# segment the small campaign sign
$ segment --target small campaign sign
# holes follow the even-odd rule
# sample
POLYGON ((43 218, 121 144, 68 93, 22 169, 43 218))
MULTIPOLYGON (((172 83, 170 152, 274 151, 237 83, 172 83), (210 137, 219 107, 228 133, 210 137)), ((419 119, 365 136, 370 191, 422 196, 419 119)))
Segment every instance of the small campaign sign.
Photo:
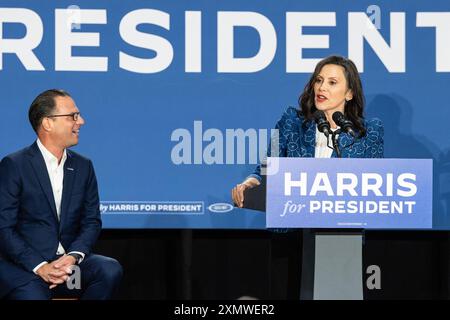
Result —
POLYGON ((432 159, 353 159, 279 158, 268 158, 267 167, 267 228, 347 228, 370 229, 432 229, 432 159))

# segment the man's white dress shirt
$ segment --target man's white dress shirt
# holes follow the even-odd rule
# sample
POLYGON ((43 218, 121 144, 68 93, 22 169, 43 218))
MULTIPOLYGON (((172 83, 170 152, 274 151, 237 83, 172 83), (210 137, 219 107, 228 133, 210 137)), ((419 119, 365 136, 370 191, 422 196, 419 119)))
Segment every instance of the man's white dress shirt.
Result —
MULTIPOLYGON (((57 213, 58 221, 60 220, 61 208, 61 203, 63 190, 64 170, 64 165, 67 158, 67 153, 65 149, 61 160, 58 165, 58 159, 49 151, 48 151, 38 138, 37 140, 37 144, 43 156, 46 166, 50 180, 54 198, 57 213)), ((56 253, 58 255, 62 255, 66 253, 64 248, 60 242, 56 253)), ((34 273, 43 265, 49 262, 46 261, 43 261, 43 262, 36 266, 33 270, 34 273)), ((69 253, 76 253, 82 256, 79 262, 80 262, 84 259, 85 255, 83 252, 73 251, 69 253)))

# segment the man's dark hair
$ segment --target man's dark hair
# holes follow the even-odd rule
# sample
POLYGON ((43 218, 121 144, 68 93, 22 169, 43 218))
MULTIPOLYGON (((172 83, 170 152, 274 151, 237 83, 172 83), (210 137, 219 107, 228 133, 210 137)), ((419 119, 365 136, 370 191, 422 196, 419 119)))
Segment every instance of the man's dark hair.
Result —
POLYGON ((40 94, 35 98, 30 107, 28 114, 31 125, 36 133, 38 133, 38 130, 42 122, 43 118, 52 115, 55 109, 56 104, 55 99, 57 97, 70 97, 69 93, 63 90, 59 89, 50 89, 40 94))

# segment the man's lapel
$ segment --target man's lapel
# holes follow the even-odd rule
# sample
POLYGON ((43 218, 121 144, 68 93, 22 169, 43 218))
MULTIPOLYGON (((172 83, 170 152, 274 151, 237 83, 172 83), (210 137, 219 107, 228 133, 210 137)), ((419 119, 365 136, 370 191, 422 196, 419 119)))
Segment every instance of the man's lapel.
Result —
POLYGON ((73 157, 72 153, 67 149, 67 158, 64 167, 63 191, 61 203, 60 221, 60 225, 63 225, 63 220, 65 219, 72 194, 73 187, 75 179, 77 173, 76 162, 73 157))
POLYGON ((44 158, 43 157, 36 142, 31 146, 29 153, 31 157, 30 159, 34 171, 37 177, 41 187, 48 201, 50 207, 54 214, 56 221, 58 221, 56 207, 53 193, 50 180, 44 158))

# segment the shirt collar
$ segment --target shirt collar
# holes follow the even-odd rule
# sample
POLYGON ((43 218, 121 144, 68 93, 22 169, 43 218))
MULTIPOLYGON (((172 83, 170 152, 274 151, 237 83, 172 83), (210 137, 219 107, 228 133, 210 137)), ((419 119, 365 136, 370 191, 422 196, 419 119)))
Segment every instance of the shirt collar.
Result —
MULTIPOLYGON (((37 140, 38 149, 39 148, 43 156, 46 163, 47 164, 52 164, 52 163, 56 164, 57 167, 58 165, 58 159, 43 145, 39 138, 37 140)), ((66 149, 64 149, 64 150, 60 165, 64 165, 65 162, 67 157, 66 149)))
MULTIPOLYGON (((321 134, 325 136, 326 135, 318 130, 318 126, 316 126, 316 135, 320 135, 321 134)), ((330 126, 331 131, 334 132, 339 129, 341 128, 338 126, 335 128, 331 128, 330 126)))

